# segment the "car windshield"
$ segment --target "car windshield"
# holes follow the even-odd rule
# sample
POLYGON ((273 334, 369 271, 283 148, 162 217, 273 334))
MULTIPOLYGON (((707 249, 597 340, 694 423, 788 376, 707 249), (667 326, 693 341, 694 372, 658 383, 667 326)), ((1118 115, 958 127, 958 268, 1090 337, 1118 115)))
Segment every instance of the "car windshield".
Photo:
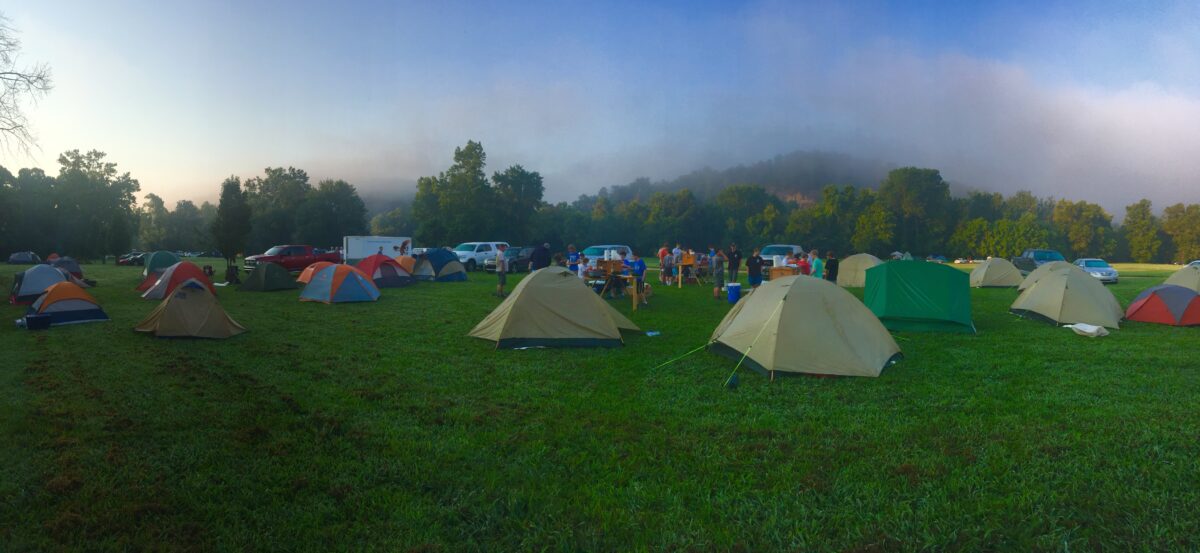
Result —
POLYGON ((606 248, 602 247, 595 246, 587 248, 583 251, 583 255, 587 257, 601 257, 604 253, 605 249, 606 248))
POLYGON ((1065 259, 1061 254, 1055 251, 1038 251, 1034 253, 1034 259, 1041 261, 1064 261, 1065 259))
POLYGON ((793 249, 789 246, 769 246, 762 249, 760 253, 761 256, 787 255, 792 253, 793 249))
POLYGON ((477 244, 471 243, 464 243, 455 247, 453 251, 462 252, 474 252, 477 244))
POLYGON ((276 255, 280 255, 286 248, 283 246, 274 246, 266 250, 265 255, 269 255, 273 256, 276 255))
POLYGON ((1110 266, 1106 261, 1102 260, 1094 259, 1096 260, 1085 260, 1085 267, 1094 268, 1106 268, 1110 266))

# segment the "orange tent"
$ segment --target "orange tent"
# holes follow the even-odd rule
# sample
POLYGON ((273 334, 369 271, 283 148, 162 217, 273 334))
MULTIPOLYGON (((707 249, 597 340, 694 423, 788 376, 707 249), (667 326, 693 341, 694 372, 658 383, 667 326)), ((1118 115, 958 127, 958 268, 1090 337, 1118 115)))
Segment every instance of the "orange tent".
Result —
POLYGON ((416 260, 414 257, 406 255, 402 255, 395 258, 396 262, 406 271, 411 275, 413 273, 416 262, 416 260))
POLYGON ((94 298, 77 285, 68 281, 63 281, 48 287, 45 291, 29 309, 27 315, 40 315, 48 317, 51 326, 66 324, 83 323, 109 320, 94 298))
POLYGON ((406 270, 393 258, 380 254, 374 254, 360 261, 356 267, 373 280, 377 287, 400 287, 414 283, 411 272, 406 270))
POLYGON ((168 267, 161 275, 156 283, 143 294, 143 299, 162 299, 168 296, 181 284, 189 280, 195 280, 205 287, 215 295, 216 291, 211 282, 199 267, 188 261, 183 261, 168 267))
POLYGON ((306 284, 311 281, 313 275, 320 271, 320 270, 334 264, 326 261, 319 261, 310 265, 303 270, 297 279, 297 282, 304 283, 306 284))
POLYGON ((310 282, 306 285, 301 294, 300 301, 312 301, 326 303, 332 303, 366 301, 376 301, 380 296, 380 292, 369 276, 353 266, 341 264, 326 267, 315 273, 310 282))

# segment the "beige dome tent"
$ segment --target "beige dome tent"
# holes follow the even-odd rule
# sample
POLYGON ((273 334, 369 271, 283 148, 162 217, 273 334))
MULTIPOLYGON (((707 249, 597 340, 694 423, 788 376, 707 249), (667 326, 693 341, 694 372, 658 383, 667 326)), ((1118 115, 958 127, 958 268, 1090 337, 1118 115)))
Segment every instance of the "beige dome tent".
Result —
POLYGON ((1075 265, 1064 261, 1056 261, 1044 264, 1031 271, 1019 285, 1018 290, 1026 290, 1044 276, 1053 272, 1061 270, 1066 270, 1089 276, 1087 272, 1075 265))
POLYGON ((840 261, 838 267, 837 285, 844 287, 865 287, 866 283, 866 270, 883 263, 880 259, 868 253, 860 253, 848 257, 840 261))
POLYGON ((1184 287, 1200 293, 1200 266, 1190 265, 1182 268, 1171 275, 1164 283, 1184 287))
POLYGON ((620 330, 639 331, 637 326, 610 306, 572 272, 562 267, 552 266, 535 271, 520 281, 511 294, 470 332, 469 336, 495 341, 498 348, 537 347, 613 347, 622 345, 620 330))
POLYGON ((247 330, 231 318, 220 306, 216 298, 208 289, 194 281, 190 280, 177 288, 160 303, 134 330, 141 332, 147 332, 159 337, 189 337, 223 339, 243 333, 247 330))
POLYGON ((1058 324, 1083 323, 1117 329, 1124 312, 1113 295, 1100 281, 1083 271, 1059 270, 1049 272, 1024 291, 1011 306, 1010 311, 1021 316, 1030 316, 1058 324))
POLYGON ((1023 279, 1019 269, 1005 258, 991 258, 978 265, 970 274, 970 286, 975 287, 1015 287, 1020 285, 1023 279))
POLYGON ((873 313, 853 295, 830 282, 805 276, 791 276, 772 280, 755 290, 732 308, 712 335, 711 350, 738 360, 745 356, 744 363, 761 372, 801 373, 875 377, 901 353, 889 332, 873 313))

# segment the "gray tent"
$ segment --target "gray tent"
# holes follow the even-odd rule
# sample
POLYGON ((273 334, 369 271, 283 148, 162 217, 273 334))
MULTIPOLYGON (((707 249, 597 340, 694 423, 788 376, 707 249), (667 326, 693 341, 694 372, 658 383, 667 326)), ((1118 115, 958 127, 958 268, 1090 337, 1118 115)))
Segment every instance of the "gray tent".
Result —
POLYGON ((8 258, 8 264, 36 264, 41 263, 41 258, 36 254, 30 251, 26 251, 24 252, 18 252, 11 254, 8 258))
POLYGON ((52 266, 62 269, 70 273, 77 278, 82 278, 83 274, 79 263, 70 257, 60 257, 48 263, 52 266))

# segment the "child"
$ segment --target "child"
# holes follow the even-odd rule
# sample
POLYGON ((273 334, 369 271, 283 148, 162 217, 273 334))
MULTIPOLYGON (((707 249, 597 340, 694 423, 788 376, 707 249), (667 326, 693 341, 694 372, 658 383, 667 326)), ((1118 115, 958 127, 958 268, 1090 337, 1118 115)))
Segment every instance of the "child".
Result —
POLYGON ((504 290, 506 283, 506 275, 508 267, 508 261, 505 254, 508 246, 501 244, 497 246, 496 263, 496 272, 498 280, 496 296, 502 298, 507 296, 504 290))
POLYGON ((640 258, 636 253, 630 252, 630 260, 626 260, 624 263, 629 269, 630 273, 636 277, 635 282, 635 286, 638 296, 640 296, 643 304, 648 305, 644 292, 645 287, 644 278, 645 272, 647 268, 645 261, 640 258))
POLYGON ((805 275, 810 275, 812 268, 807 258, 807 256, 802 254, 798 256, 796 261, 796 265, 799 270, 800 274, 805 275))
POLYGON ((571 272, 578 273, 581 255, 573 244, 569 244, 567 248, 567 259, 568 267, 571 272))
POLYGON ((811 276, 818 279, 824 279, 824 261, 819 256, 818 250, 814 248, 810 253, 812 267, 811 268, 811 276))
POLYGON ((675 258, 674 255, 665 255, 662 260, 662 264, 660 268, 660 272, 664 279, 664 284, 667 286, 672 286, 674 281, 675 258))
POLYGON ((752 288, 757 288, 762 282, 762 268, 765 260, 761 257, 759 248, 754 248, 750 257, 746 258, 746 265, 749 283, 752 288))

